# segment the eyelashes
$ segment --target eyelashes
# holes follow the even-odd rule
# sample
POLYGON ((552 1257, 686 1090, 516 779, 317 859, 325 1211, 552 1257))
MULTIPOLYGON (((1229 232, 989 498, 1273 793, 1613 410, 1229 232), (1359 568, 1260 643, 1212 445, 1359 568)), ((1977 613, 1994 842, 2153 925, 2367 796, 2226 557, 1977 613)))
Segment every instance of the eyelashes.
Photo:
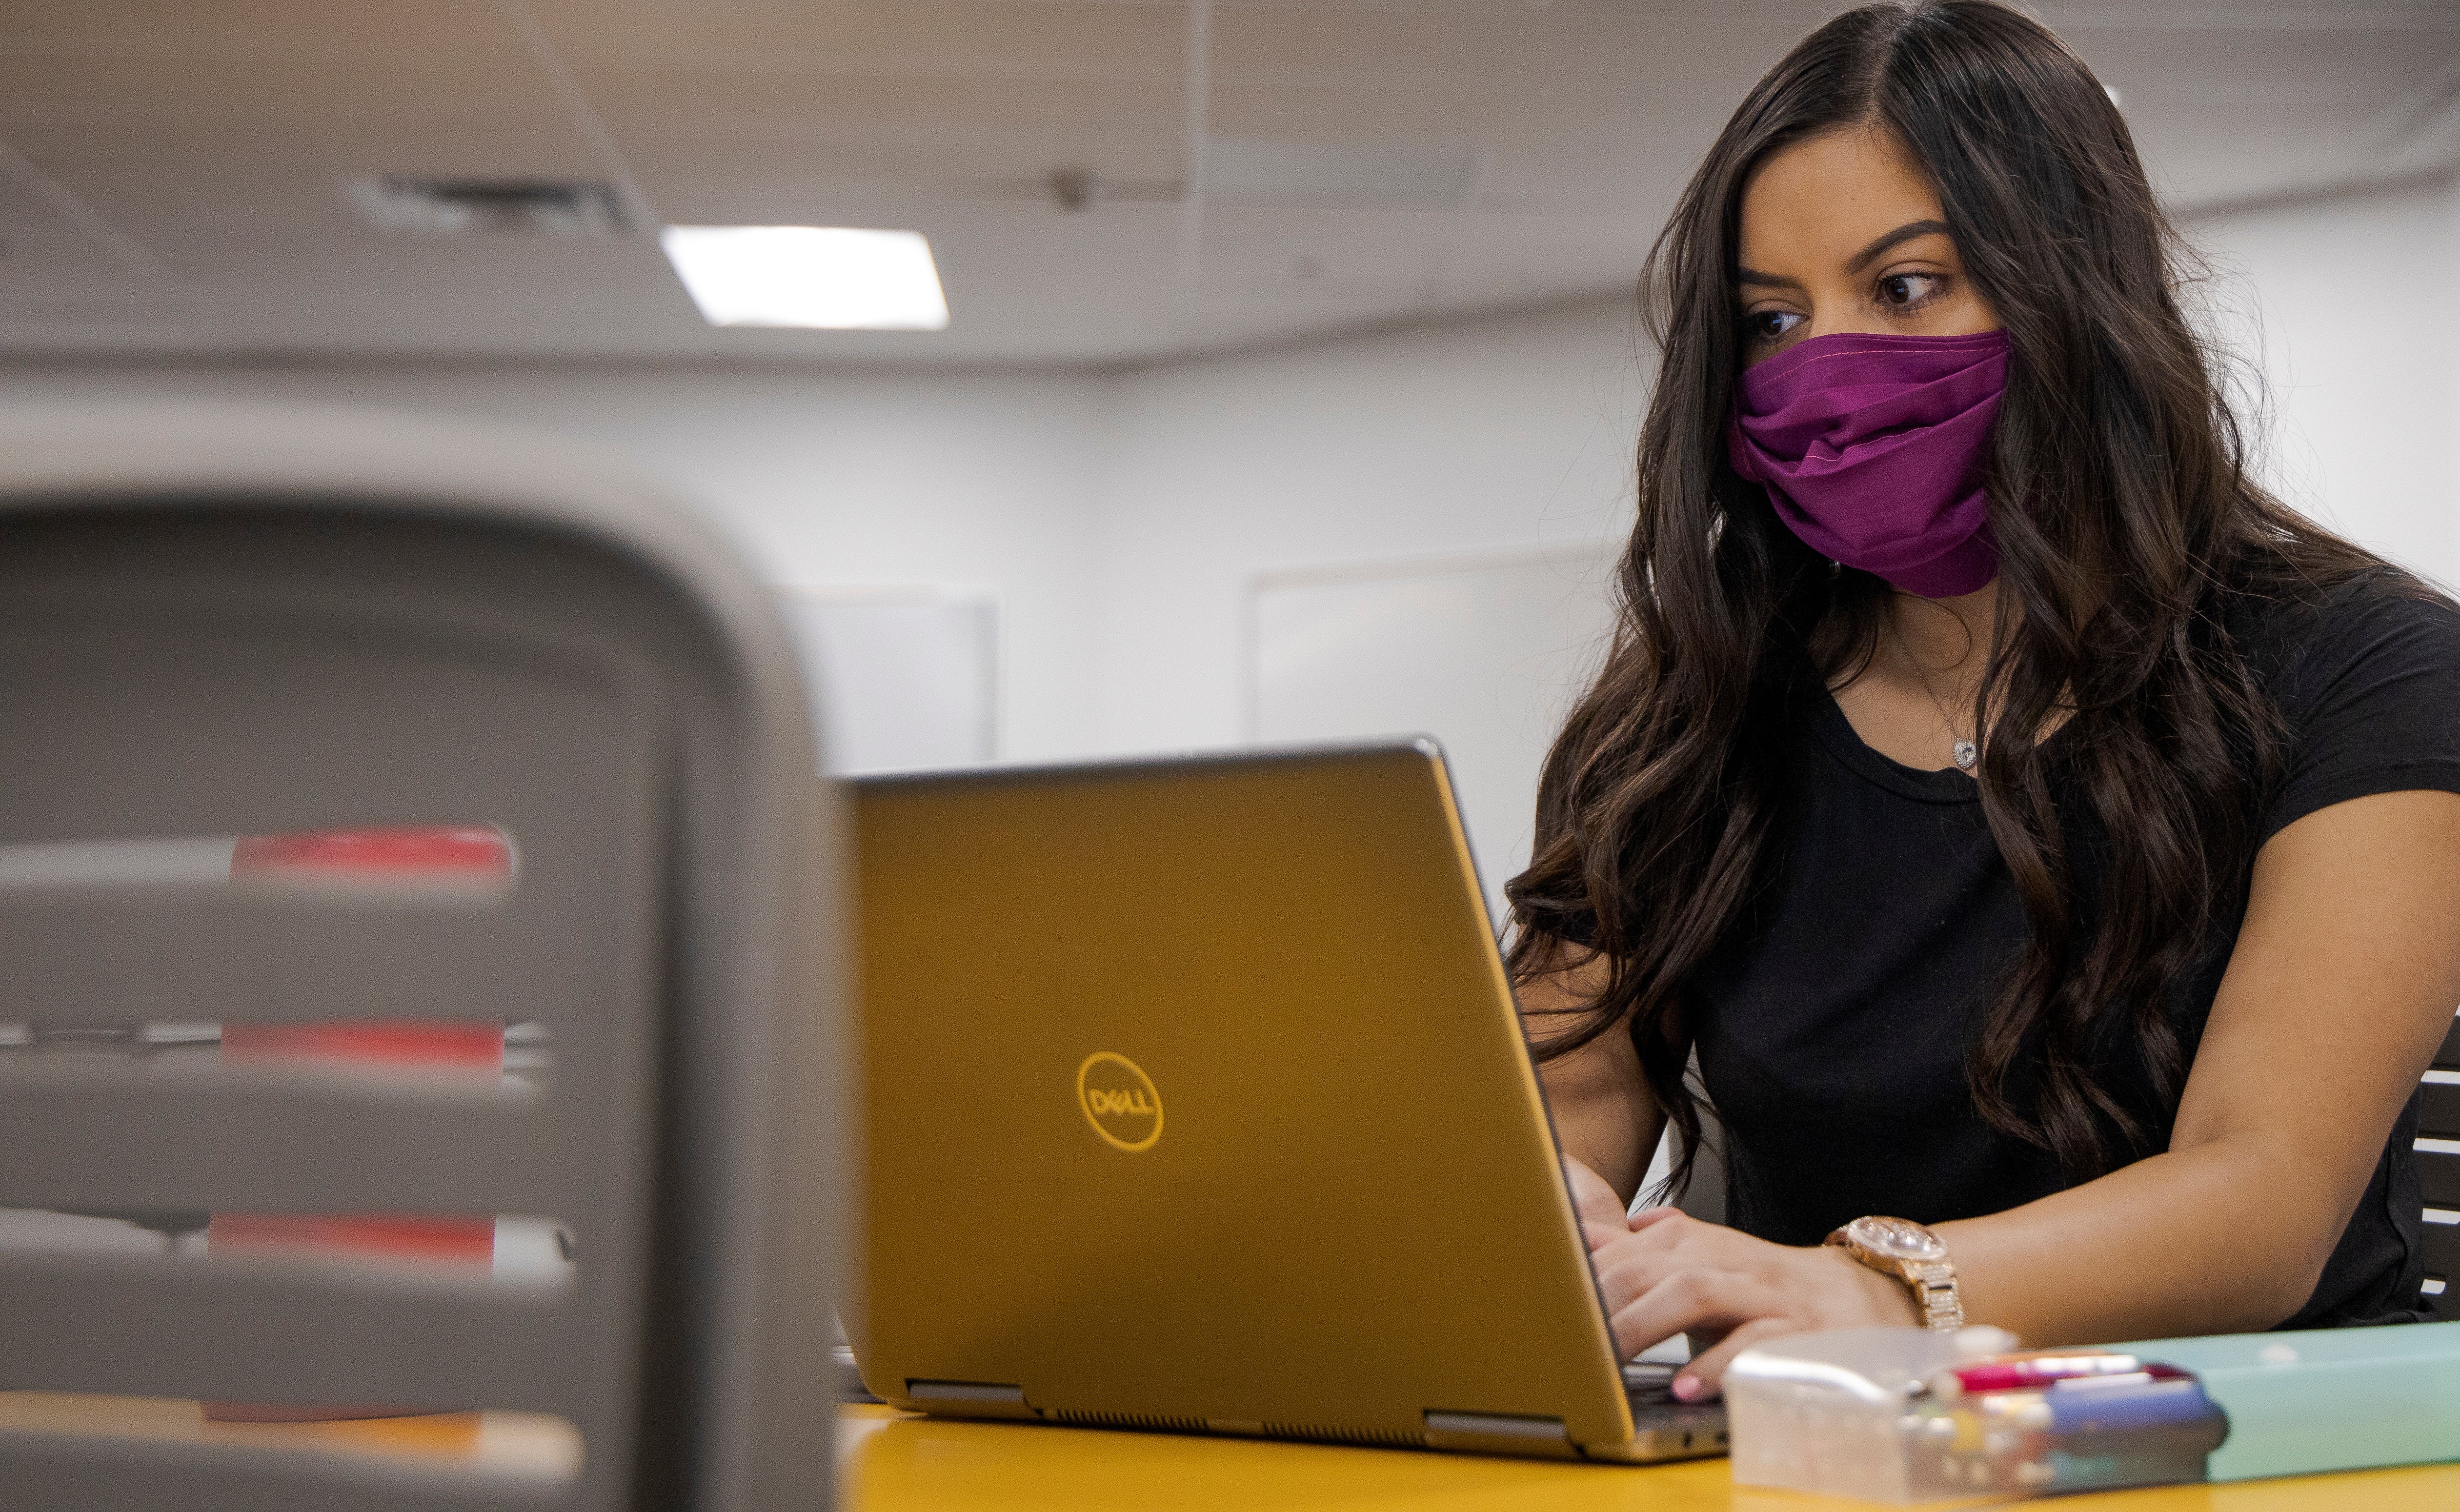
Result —
POLYGON ((1908 313, 1927 307, 1940 297, 1948 282, 1947 275, 1928 272, 1902 272, 1886 275, 1876 282, 1875 293, 1881 308, 1893 313, 1908 313))
MULTIPOLYGON (((1929 309, 1946 295, 1954 283, 1953 275, 1940 272, 1912 271, 1887 273, 1875 280, 1870 290, 1871 305, 1882 315, 1894 318, 1909 317, 1929 309)), ((1808 316, 1794 309, 1765 309, 1744 311, 1738 318, 1739 332, 1747 345, 1765 348, 1780 344, 1808 322, 1808 316)))
POLYGON ((1763 343, 1778 341, 1804 323, 1808 318, 1794 311, 1771 309, 1749 312, 1741 318, 1747 339, 1763 343))

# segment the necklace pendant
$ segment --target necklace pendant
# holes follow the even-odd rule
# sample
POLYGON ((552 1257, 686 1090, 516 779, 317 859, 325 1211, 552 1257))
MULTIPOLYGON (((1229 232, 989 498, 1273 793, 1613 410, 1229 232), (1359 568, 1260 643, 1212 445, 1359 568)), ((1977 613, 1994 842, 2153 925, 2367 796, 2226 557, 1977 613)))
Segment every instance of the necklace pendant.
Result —
POLYGON ((1958 768, 1969 773, 1976 765, 1978 758, 1978 746, 1973 740, 1955 739, 1952 746, 1953 757, 1958 768))

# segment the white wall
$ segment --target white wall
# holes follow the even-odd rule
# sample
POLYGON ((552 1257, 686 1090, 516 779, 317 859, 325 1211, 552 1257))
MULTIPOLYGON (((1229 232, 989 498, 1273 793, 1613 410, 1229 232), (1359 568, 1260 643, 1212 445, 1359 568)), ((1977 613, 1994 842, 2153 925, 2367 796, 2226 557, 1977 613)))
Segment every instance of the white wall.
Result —
POLYGON ((768 581, 793 586, 946 585, 996 590, 1002 614, 1002 754, 1043 758, 1085 751, 1094 740, 1096 495, 1107 399, 1099 382, 1076 376, 905 377, 799 373, 570 370, 423 366, 209 369, 35 368, 0 371, 0 405, 96 395, 259 397, 387 406, 541 426, 608 442, 667 478, 747 550, 768 581))
POLYGON ((2460 262, 2460 189, 2446 181, 2210 217, 2190 227, 2218 273, 2217 320, 2259 368, 2269 394, 2267 479, 2293 505, 2380 552, 2447 583, 2460 583, 2460 382, 2449 352, 2439 291, 2460 262))
MULTIPOLYGON (((610 441, 669 478, 748 548, 773 582, 799 586, 946 585, 993 588, 1004 603, 1002 755, 1027 758, 1227 743, 1242 738, 1242 595, 1254 575, 1300 567, 1539 547, 1578 560, 1580 545, 1626 527, 1632 435, 1647 377, 1627 299, 1098 376, 1076 374, 956 376, 429 367, 0 370, 0 404, 85 394, 202 393, 388 404, 543 425, 610 441)), ((2435 277, 2460 263, 2460 194, 2448 182, 2211 217, 2192 227, 2225 275, 2215 295, 2274 388, 2269 472, 2295 504, 2429 574, 2460 582, 2460 381, 2443 351, 2435 277)))
POLYGON ((1185 364, 1130 375, 1118 381, 1104 498, 1100 743, 1112 751, 1217 744, 1242 738, 1242 612, 1247 583, 1258 573, 1308 565, 1532 547, 1569 548, 1628 528, 1630 451, 1644 378, 1629 304, 1617 300, 1520 316, 1185 364))

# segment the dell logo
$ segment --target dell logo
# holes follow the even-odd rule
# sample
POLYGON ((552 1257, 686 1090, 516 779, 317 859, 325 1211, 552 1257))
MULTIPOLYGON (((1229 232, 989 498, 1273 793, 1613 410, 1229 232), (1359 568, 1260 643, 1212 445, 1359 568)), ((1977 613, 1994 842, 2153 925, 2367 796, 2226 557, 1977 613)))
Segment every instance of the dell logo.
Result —
POLYGON ((1088 1056, 1077 1070, 1076 1082, 1077 1104, 1094 1132, 1106 1142, 1118 1149, 1134 1152, 1150 1149, 1160 1137, 1163 1120, 1162 1100, 1151 1078, 1134 1062, 1114 1053, 1101 1052, 1088 1056))

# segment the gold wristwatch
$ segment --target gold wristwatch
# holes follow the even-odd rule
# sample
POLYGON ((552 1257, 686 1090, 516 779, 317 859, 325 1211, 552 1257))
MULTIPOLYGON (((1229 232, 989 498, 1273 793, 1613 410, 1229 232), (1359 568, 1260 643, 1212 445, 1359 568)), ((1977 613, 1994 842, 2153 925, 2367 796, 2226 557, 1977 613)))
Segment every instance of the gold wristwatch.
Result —
POLYGON ((1929 1330, 1949 1332, 1964 1327, 1963 1311, 1955 1270, 1943 1242, 1929 1228, 1903 1219, 1873 1216, 1858 1218, 1829 1234, 1825 1244, 1840 1247, 1864 1266, 1898 1279, 1908 1286, 1929 1330))

